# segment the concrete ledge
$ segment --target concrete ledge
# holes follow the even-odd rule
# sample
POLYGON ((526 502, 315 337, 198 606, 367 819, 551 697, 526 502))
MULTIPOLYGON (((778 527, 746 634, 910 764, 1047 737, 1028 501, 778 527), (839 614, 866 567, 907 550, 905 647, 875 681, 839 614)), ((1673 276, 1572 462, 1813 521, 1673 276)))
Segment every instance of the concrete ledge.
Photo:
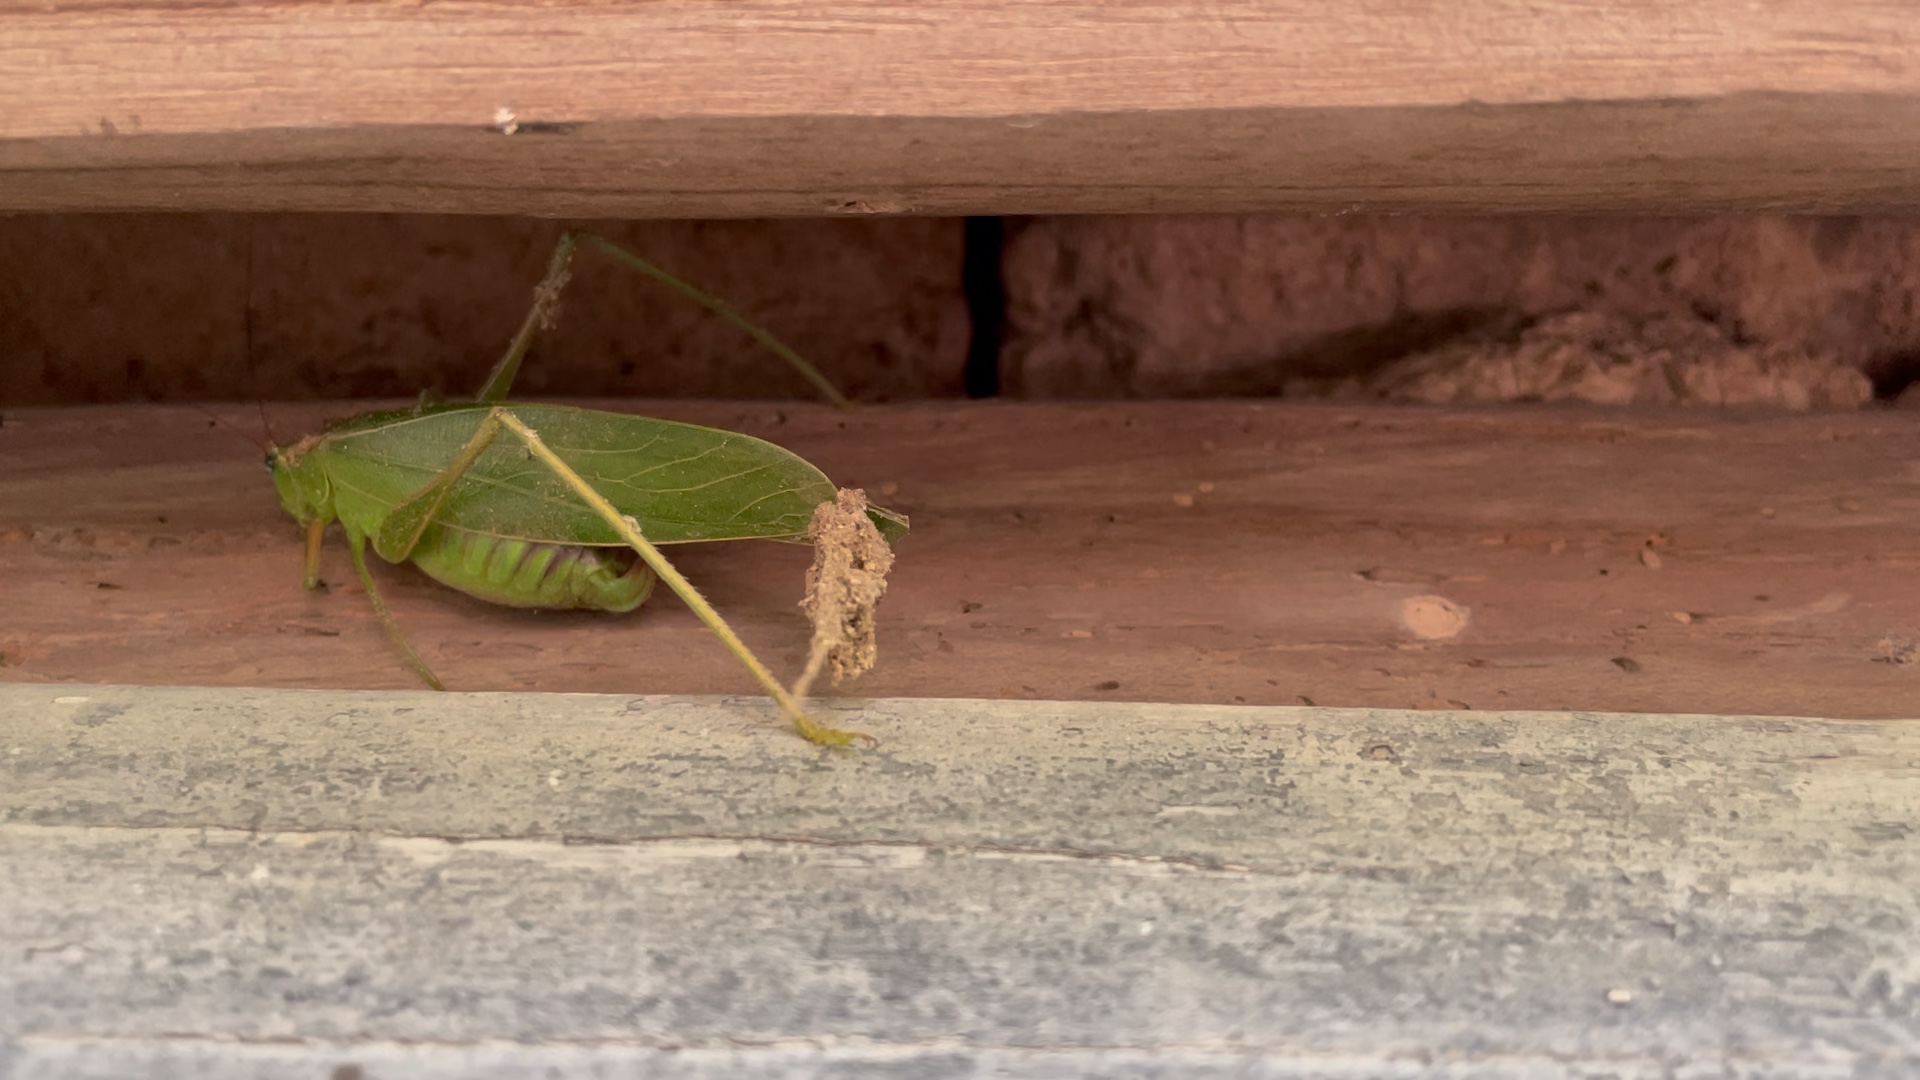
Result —
POLYGON ((755 699, 217 690, 15 685, 0 692, 0 1076, 90 1076, 731 1075, 923 1074, 1435 1077, 1910 1076, 1920 1063, 1920 723, 1525 713, 1513 714, 904 699, 849 703, 833 717, 883 739, 866 755, 825 755, 770 729, 770 710, 755 699))

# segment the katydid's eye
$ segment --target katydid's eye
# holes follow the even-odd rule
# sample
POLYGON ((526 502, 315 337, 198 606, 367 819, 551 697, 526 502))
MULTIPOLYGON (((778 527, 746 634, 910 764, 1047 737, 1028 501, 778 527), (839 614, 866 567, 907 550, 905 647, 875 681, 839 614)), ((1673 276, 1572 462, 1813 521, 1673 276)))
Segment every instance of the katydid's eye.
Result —
POLYGON ((270 451, 265 455, 264 464, 270 474, 274 471, 276 464, 276 455, 270 451))

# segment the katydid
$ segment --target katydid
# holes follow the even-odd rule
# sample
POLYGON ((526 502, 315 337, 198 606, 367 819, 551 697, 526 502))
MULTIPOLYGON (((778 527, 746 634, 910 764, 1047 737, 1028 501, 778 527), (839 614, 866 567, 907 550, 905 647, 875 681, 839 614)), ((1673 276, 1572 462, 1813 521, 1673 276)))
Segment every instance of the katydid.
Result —
MULTIPOLYGON (((778 446, 743 434, 639 416, 545 404, 509 404, 505 400, 535 331, 550 323, 577 241, 571 233, 562 236, 526 319, 474 402, 363 414, 268 454, 267 462, 283 506, 307 531, 305 586, 319 588, 318 563, 324 531, 335 520, 343 527, 356 571, 381 624, 408 665, 436 690, 443 685, 406 641, 378 592, 364 555, 368 543, 388 563, 412 563, 441 583, 484 600, 511 606, 631 611, 647 598, 657 578, 668 583, 777 700, 802 736, 821 744, 844 745, 861 737, 816 723, 658 550, 656 545, 751 538, 806 541, 816 508, 836 501, 836 488, 818 468, 778 446)), ((722 304, 598 236, 580 238, 680 291, 752 334, 841 404, 845 402, 806 361, 722 304)), ((905 517, 870 507, 866 516, 888 541, 905 533, 905 517)))

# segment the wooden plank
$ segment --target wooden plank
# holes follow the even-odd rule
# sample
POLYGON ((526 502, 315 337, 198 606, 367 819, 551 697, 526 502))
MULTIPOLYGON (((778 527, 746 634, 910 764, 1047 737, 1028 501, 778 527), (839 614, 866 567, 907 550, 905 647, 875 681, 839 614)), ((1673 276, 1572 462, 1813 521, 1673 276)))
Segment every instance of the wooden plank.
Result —
POLYGON ((842 717, 881 736, 878 751, 833 756, 765 731, 758 702, 673 698, 0 686, 0 915, 12 952, 0 969, 0 1068, 21 1077, 610 1073, 677 1076, 911 1073, 1042 1075, 1463 1077, 1904 1076, 1920 1066, 1920 723, 955 701, 872 700, 842 717))
MULTIPOLYGON (((1888 717, 1920 714, 1920 561, 1911 540, 1920 511, 1919 415, 1907 411, 1785 416, 1536 408, 1436 410, 1245 403, 1072 405, 944 403, 871 407, 852 413, 796 404, 661 402, 646 411, 771 437, 914 518, 881 613, 880 665, 855 689, 879 695, 1888 717)), ((0 424, 0 677, 8 680, 374 688, 413 686, 374 623, 337 540, 327 548, 328 595, 299 590, 300 530, 281 512, 255 449, 192 407, 104 407, 8 411, 0 424)), ((684 608, 663 596, 631 618, 504 611, 446 591, 407 570, 382 573, 398 617, 449 685, 468 690, 749 693, 753 685, 684 608)), ((674 558, 779 671, 797 671, 808 631, 795 609, 809 552, 781 544, 676 548, 674 558)), ((267 414, 287 437, 353 408, 341 404, 271 407, 267 414)), ((253 406, 220 410, 233 429, 259 430, 253 406)))
POLYGON ((626 216, 693 216, 1299 209, 1894 209, 1920 204, 1919 32, 1898 0, 1593 4, 1489 0, 1440 6, 1169 0, 912 4, 876 1, 696 0, 642 5, 479 0, 453 5, 240 2, 224 5, 5 1, 0 57, 10 105, 0 116, 0 209, 353 209, 626 216))

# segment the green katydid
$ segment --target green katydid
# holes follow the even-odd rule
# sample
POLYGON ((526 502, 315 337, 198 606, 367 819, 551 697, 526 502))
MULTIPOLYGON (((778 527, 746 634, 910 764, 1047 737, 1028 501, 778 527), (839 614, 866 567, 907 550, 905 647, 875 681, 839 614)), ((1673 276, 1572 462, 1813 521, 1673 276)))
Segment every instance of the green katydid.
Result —
MULTIPOLYGON (((515 606, 630 611, 646 600, 656 579, 666 581, 780 704, 800 734, 820 744, 843 745, 862 737, 819 724, 806 715, 798 693, 789 694, 655 545, 749 538, 806 541, 816 508, 836 502, 836 488, 817 468, 787 450, 750 436, 666 420, 555 405, 505 403, 532 336, 550 322, 577 242, 571 233, 562 236, 525 321, 474 402, 359 415, 269 454, 267 463, 284 508, 307 529, 305 585, 319 588, 318 563, 325 526, 337 520, 343 527, 357 572, 381 625, 408 664, 435 690, 443 685, 406 641, 377 590, 363 553, 368 543, 388 563, 412 563, 445 585, 492 602, 515 606)), ((842 405, 846 401, 803 359, 721 303, 602 238, 588 234, 579 238, 681 292, 753 335, 842 405)), ((905 533, 905 517, 868 507, 865 516, 888 541, 905 533)), ((819 642, 809 672, 819 667, 819 642)))

